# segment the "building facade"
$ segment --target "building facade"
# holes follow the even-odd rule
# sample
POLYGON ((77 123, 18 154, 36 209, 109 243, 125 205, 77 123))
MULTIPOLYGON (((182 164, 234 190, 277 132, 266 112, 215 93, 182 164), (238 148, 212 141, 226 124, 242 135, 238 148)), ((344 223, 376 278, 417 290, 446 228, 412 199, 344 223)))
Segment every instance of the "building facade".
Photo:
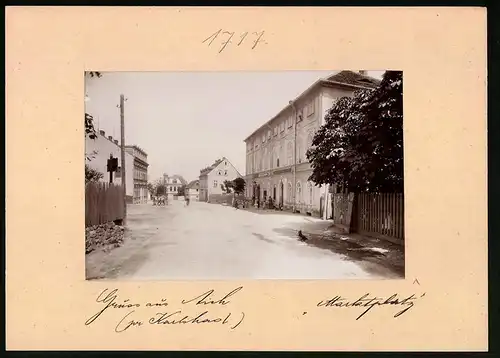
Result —
POLYGON ((210 166, 200 170, 199 185, 199 201, 210 202, 210 195, 217 194, 215 195, 224 194, 221 186, 225 180, 231 181, 239 177, 242 177, 236 168, 231 164, 227 158, 223 157, 222 159, 218 159, 210 166))
POLYGON ((179 175, 175 175, 169 176, 168 174, 164 174, 163 177, 163 184, 165 185, 166 193, 169 199, 173 199, 174 195, 178 195, 179 191, 181 187, 186 185, 186 181, 183 177, 179 175))
MULTIPOLYGON (((113 183, 119 185, 122 183, 121 172, 121 148, 118 141, 111 136, 106 137, 105 131, 101 130, 97 133, 97 138, 93 139, 86 136, 85 143, 85 163, 90 167, 98 171, 104 175, 99 181, 106 182, 110 182, 110 176, 108 171, 107 173, 107 162, 111 154, 114 158, 118 158, 118 171, 113 173, 113 183)), ((125 154, 126 168, 125 179, 126 177, 126 194, 130 201, 131 200, 134 192, 133 167, 134 158, 131 154, 126 152, 125 154)))
POLYGON ((187 197, 192 201, 199 201, 199 189, 200 185, 199 184, 199 180, 193 180, 186 186, 185 193, 186 197, 187 197))
POLYGON ((126 152, 133 156, 133 203, 147 203, 149 196, 149 191, 147 186, 148 180, 148 170, 147 153, 136 145, 126 146, 125 147, 126 152))
POLYGON ((253 132, 250 136, 245 139, 246 147, 246 196, 258 198, 262 201, 271 196, 274 202, 286 209, 308 214, 319 216, 327 191, 326 186, 317 186, 308 179, 313 171, 306 157, 306 153, 311 145, 315 133, 324 122, 325 115, 337 99, 347 96, 352 96, 356 90, 376 87, 380 81, 360 73, 349 71, 342 71, 334 75, 317 81, 275 116, 253 132))

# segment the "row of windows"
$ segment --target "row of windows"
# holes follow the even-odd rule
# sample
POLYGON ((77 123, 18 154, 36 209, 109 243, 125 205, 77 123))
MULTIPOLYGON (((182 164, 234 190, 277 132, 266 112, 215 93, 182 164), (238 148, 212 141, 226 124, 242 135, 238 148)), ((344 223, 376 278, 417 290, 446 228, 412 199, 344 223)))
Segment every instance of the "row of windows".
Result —
MULTIPOLYGON (((293 152, 294 150, 293 141, 288 141, 286 147, 286 153, 284 150, 283 143, 273 149, 269 150, 266 147, 265 149, 247 156, 247 173, 251 174, 252 173, 277 168, 284 166, 293 165, 293 152)), ((296 149, 297 165, 306 161, 306 152, 311 147, 313 139, 313 134, 311 131, 307 136, 305 143, 298 137, 296 149)))
POLYGON ((134 170, 134 179, 139 179, 146 180, 147 178, 147 172, 140 171, 138 170, 134 170))
MULTIPOLYGON (((262 143, 264 143, 272 138, 272 136, 278 136, 278 134, 290 129, 293 127, 293 115, 291 115, 284 121, 282 121, 274 126, 273 128, 262 134, 261 139, 262 143)), ((303 109, 298 109, 296 119, 297 123, 303 120, 304 112, 306 117, 312 116, 315 112, 315 100, 310 100, 303 109)), ((254 143, 247 143, 247 151, 250 151, 252 148, 256 150, 259 146, 259 141, 256 139, 254 143)))
MULTIPOLYGON (((299 180, 296 184, 295 202, 298 204, 304 203, 306 204, 313 205, 314 197, 314 186, 312 182, 308 181, 307 184, 306 193, 303 192, 302 185, 299 180)), ((257 193, 261 199, 265 199, 270 196, 276 201, 280 199, 280 189, 278 186, 274 185, 271 192, 267 190, 271 187, 266 188, 262 186, 260 189, 260 193, 257 193)), ((290 181, 287 185, 287 190, 283 193, 284 197, 284 202, 293 202, 293 191, 292 184, 290 181)), ((247 196, 253 196, 251 185, 247 189, 247 196)))

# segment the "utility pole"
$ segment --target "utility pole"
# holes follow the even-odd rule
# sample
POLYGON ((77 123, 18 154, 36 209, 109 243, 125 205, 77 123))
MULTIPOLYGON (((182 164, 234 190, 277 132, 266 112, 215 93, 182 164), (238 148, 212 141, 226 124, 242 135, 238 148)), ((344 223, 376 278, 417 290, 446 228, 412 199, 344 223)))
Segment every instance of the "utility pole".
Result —
POLYGON ((126 189, 125 160, 125 141, 124 118, 124 96, 122 93, 120 96, 120 106, 119 104, 120 110, 121 132, 121 179, 123 188, 124 214, 124 218, 123 222, 125 223, 127 215, 126 189))
POLYGON ((293 101, 289 101, 289 103, 292 107, 293 111, 294 135, 294 150, 293 159, 294 163, 293 168, 293 183, 292 187, 293 205, 293 213, 295 213, 296 209, 296 190, 297 192, 296 183, 296 162, 297 164, 296 155, 296 150, 297 144, 296 146, 297 138, 297 113, 296 109, 295 104, 293 101))

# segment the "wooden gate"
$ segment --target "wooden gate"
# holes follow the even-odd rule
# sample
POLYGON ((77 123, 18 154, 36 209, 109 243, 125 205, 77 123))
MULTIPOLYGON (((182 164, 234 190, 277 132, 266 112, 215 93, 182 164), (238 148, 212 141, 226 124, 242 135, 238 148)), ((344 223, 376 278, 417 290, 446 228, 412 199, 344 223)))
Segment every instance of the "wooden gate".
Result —
POLYGON ((356 228, 359 233, 383 238, 391 240, 404 240, 404 197, 402 193, 364 193, 358 195, 357 199, 356 228))
POLYGON ((335 225, 341 228, 348 233, 351 231, 351 223, 352 215, 353 211, 354 193, 342 194, 337 193, 332 195, 333 213, 333 220, 335 225))

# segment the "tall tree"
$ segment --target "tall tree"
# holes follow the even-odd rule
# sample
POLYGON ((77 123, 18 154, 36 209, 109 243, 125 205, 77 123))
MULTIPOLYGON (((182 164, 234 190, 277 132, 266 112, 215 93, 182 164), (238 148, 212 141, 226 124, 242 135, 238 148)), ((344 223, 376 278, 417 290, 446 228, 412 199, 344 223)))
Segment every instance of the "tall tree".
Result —
POLYGON ((232 185, 233 189, 236 194, 241 194, 244 192, 246 183, 244 179, 240 177, 238 177, 231 182, 233 183, 232 185))
POLYGON ((156 187, 155 189, 155 193, 157 196, 166 195, 166 187, 163 183, 159 183, 156 187))
POLYGON ((85 182, 86 184, 90 182, 98 182, 103 178, 103 174, 100 172, 92 168, 88 165, 86 163, 85 168, 85 182))
POLYGON ((402 71, 387 71, 384 75, 380 86, 372 90, 362 90, 355 93, 353 97, 345 97, 338 100, 329 111, 325 117, 325 124, 318 130, 306 155, 311 164, 313 171, 309 179, 317 184, 338 184, 353 192, 369 191, 376 192, 401 192, 403 188, 403 175, 404 171, 403 160, 403 84, 402 71))
POLYGON ((233 190, 233 181, 226 180, 221 184, 220 184, 222 191, 227 194, 231 193, 233 190))
MULTIPOLYGON (((94 124, 94 120, 93 116, 88 113, 85 113, 84 120, 85 135, 92 139, 96 139, 97 135, 94 124)), ((103 75, 99 72, 92 71, 88 71, 84 73, 86 77, 100 77, 103 75)))

